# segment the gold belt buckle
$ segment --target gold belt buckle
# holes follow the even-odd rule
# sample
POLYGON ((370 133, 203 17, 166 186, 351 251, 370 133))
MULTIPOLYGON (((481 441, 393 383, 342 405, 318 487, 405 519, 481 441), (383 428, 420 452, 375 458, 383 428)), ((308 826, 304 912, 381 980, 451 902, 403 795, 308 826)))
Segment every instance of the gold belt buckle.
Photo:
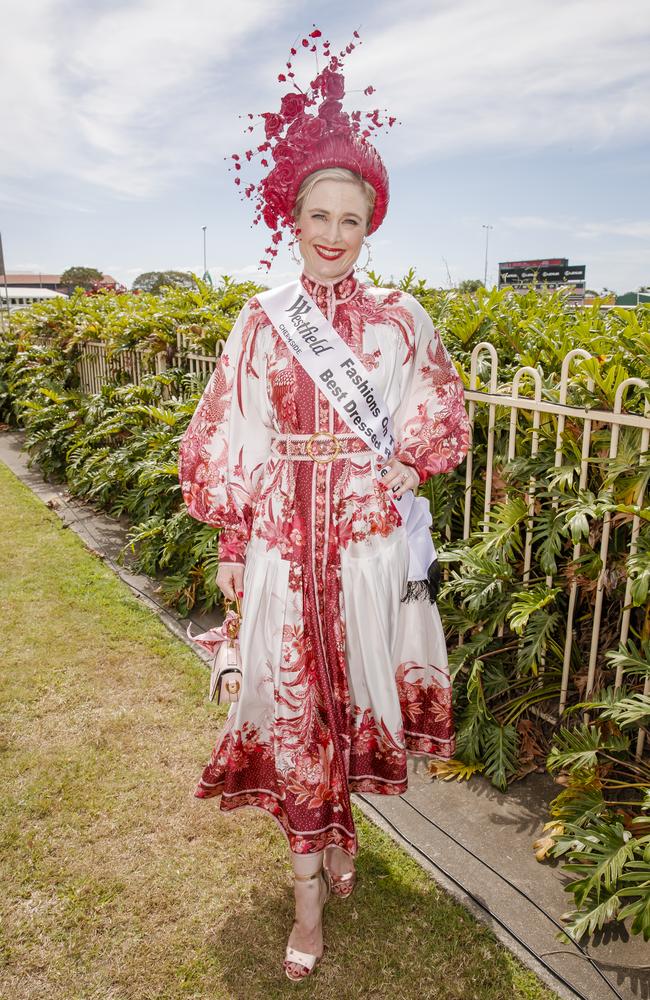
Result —
POLYGON ((306 451, 308 456, 315 462, 327 464, 337 458, 341 450, 341 446, 339 440, 333 433, 324 431, 314 432, 306 443, 306 451), (313 453, 313 447, 318 438, 326 438, 332 441, 335 446, 335 451, 330 455, 318 455, 313 453))

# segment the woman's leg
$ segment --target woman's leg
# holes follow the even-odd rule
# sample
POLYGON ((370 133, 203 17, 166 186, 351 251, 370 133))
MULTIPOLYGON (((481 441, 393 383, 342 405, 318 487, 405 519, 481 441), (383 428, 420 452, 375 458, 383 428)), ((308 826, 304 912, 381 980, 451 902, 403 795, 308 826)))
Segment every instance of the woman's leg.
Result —
MULTIPOLYGON (((321 956, 323 952, 322 911, 327 892, 324 877, 306 880, 294 879, 295 911, 295 921, 287 944, 298 951, 314 955, 321 956)), ((308 876, 321 871, 323 863, 323 851, 315 853, 303 855, 290 852, 294 875, 308 876)), ((298 973, 299 969, 289 970, 298 973)))

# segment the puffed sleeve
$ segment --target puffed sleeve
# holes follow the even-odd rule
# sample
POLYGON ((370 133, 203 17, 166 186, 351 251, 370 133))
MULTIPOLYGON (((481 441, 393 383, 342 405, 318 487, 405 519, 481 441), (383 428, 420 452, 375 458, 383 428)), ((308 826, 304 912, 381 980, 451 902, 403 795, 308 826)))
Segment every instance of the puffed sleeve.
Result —
POLYGON ((464 401, 463 384, 429 315, 421 304, 411 296, 405 296, 407 308, 413 319, 413 342, 403 364, 401 400, 394 419, 397 446, 393 457, 415 468, 422 482, 433 475, 449 471, 461 462, 469 448, 469 423, 464 401))
POLYGON ((253 308, 250 300, 239 314, 179 447, 179 478, 184 500, 192 517, 221 529, 219 540, 219 558, 221 562, 243 563, 252 525, 255 496, 269 452, 273 425, 266 387, 265 355, 259 348, 259 328, 265 319, 262 310, 253 308))

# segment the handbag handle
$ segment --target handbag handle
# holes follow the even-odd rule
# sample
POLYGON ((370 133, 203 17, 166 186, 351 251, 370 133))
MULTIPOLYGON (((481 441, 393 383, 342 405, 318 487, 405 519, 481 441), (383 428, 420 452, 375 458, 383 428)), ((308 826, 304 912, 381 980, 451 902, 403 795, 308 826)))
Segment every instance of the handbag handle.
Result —
POLYGON ((239 631, 241 624, 241 611, 239 599, 236 596, 234 601, 228 597, 225 601, 226 616, 233 613, 231 605, 234 603, 236 608, 235 617, 225 621, 223 626, 223 630, 227 638, 230 646, 238 637, 239 631))
POLYGON ((226 598, 224 603, 227 611, 229 610, 229 605, 235 604, 237 614, 241 617, 241 611, 239 599, 235 591, 235 596, 234 600, 230 598, 226 598))

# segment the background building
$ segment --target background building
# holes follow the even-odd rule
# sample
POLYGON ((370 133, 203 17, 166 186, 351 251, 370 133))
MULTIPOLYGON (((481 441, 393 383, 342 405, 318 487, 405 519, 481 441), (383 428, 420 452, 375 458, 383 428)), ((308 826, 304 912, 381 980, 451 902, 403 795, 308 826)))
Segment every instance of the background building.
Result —
MULTIPOLYGON (((66 293, 70 293, 73 289, 61 284, 61 276, 54 274, 28 273, 15 273, 6 275, 7 288, 34 288, 47 289, 66 293)), ((126 291, 126 287, 109 275, 103 275, 100 281, 94 283, 92 290, 126 291)), ((0 283, 4 285, 4 279, 0 283)))
POLYGON ((0 309, 5 310, 8 301, 9 311, 12 311, 29 306, 36 302, 58 298, 66 298, 67 296, 61 292, 46 288, 23 286, 10 286, 5 291, 4 282, 0 286, 0 309))

